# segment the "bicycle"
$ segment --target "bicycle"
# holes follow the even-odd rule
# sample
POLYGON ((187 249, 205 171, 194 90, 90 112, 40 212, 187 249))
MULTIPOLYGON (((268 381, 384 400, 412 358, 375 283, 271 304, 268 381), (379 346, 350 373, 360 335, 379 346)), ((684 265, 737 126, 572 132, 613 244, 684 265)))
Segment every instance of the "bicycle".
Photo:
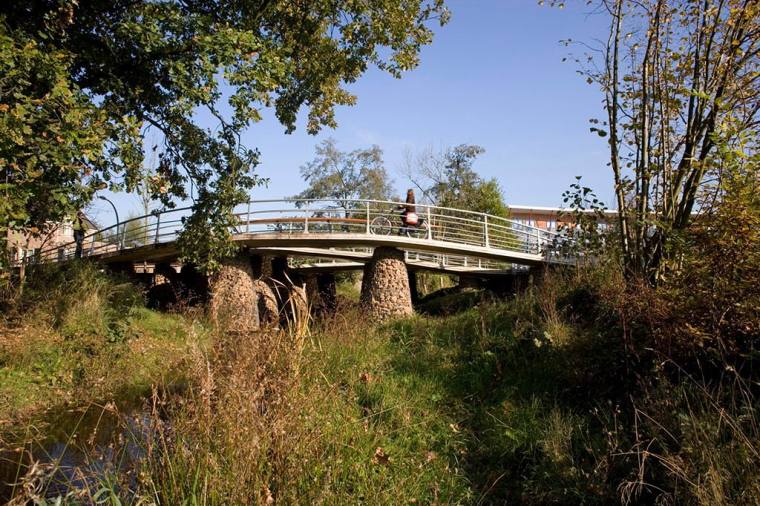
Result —
POLYGON ((420 220, 418 225, 414 226, 404 225, 398 226, 394 226, 393 222, 386 216, 381 215, 374 218, 370 224, 370 233, 377 235, 390 235, 394 230, 398 230, 400 235, 404 235, 410 238, 422 239, 427 237, 428 231, 428 225, 423 218, 420 220))

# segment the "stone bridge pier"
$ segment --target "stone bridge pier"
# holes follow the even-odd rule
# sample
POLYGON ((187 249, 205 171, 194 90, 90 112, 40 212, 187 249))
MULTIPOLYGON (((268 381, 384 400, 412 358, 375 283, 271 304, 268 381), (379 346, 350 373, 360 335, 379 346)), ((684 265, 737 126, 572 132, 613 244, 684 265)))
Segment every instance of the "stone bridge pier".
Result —
POLYGON ((210 293, 209 312, 212 321, 221 328, 228 331, 247 332, 258 329, 260 325, 260 320, 257 295, 254 289, 254 277, 250 258, 245 255, 241 255, 233 258, 226 259, 220 269, 210 277, 209 282, 210 293))
MULTIPOLYGON (((301 327, 308 318, 309 307, 316 312, 325 312, 333 310, 337 301, 334 274, 319 274, 303 277, 288 270, 285 258, 243 254, 225 260, 220 270, 209 278, 209 310, 212 321, 229 330, 244 332, 277 325, 301 327)), ((361 305, 373 321, 381 321, 412 314, 413 310, 410 276, 405 263, 403 251, 390 247, 377 247, 372 258, 365 266, 361 292, 361 305)))
POLYGON ((270 328, 283 325, 300 332, 308 320, 309 301, 303 280, 296 274, 288 271, 286 258, 251 254, 245 252, 235 257, 226 259, 218 272, 209 278, 209 313, 213 322, 227 330, 245 332, 263 328, 270 328))
POLYGON ((383 321, 396 317, 409 315, 413 313, 412 299, 408 274, 403 251, 389 247, 379 247, 374 250, 372 260, 365 265, 361 292, 360 303, 367 312, 370 318, 377 321, 383 321))

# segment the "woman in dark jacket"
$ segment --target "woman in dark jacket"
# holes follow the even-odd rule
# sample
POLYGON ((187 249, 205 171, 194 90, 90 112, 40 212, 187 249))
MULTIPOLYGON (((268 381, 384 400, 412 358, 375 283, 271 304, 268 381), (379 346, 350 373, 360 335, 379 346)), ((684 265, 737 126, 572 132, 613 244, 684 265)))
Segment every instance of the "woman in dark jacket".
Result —
POLYGON ((403 234, 408 227, 417 227, 419 223, 419 218, 416 212, 415 198, 413 189, 407 190, 406 203, 398 208, 403 209, 402 216, 402 225, 399 231, 399 235, 403 234))

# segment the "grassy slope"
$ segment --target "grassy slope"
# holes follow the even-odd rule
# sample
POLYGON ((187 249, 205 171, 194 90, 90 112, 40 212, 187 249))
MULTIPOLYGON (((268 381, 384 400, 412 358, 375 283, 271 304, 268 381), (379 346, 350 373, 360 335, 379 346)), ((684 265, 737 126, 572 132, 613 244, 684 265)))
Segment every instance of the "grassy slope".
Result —
MULTIPOLYGON (((760 496, 755 411, 739 403, 716 409, 717 399, 684 382, 647 393, 629 389, 621 378, 620 346, 614 323, 608 324, 585 287, 550 285, 509 301, 485 303, 448 317, 417 316, 374 328, 359 311, 350 308, 315 326, 310 337, 302 338, 284 333, 211 336, 189 318, 146 311, 133 289, 83 267, 84 271, 50 274, 51 290, 32 287, 3 327, 0 398, 5 419, 62 402, 83 403, 125 391, 142 391, 153 383, 170 381, 179 371, 187 377, 190 387, 167 404, 171 429, 167 440, 159 430, 146 442, 149 457, 136 485, 129 476, 111 477, 106 488, 126 502, 138 500, 168 504, 269 504, 271 498, 282 504, 609 504, 624 499, 646 504, 666 489, 687 504, 754 504, 760 496), (636 411, 618 407, 629 397, 636 411)), ((156 428, 166 423, 162 415, 154 420, 156 428)))
POLYGON ((324 385, 347 385, 342 394, 333 399, 327 411, 335 417, 330 424, 337 427, 335 440, 352 442, 350 446, 337 452, 352 465, 341 468, 348 473, 333 484, 347 495, 336 497, 337 502, 349 504, 355 490, 371 504, 426 503, 438 501, 444 504, 533 500, 556 501, 571 504, 588 495, 588 477, 575 467, 577 455, 573 448, 582 439, 592 445, 584 430, 587 422, 555 400, 565 384, 567 361, 532 337, 515 335, 515 306, 502 304, 467 310, 457 316, 440 319, 418 317, 397 322, 363 338, 331 330, 312 351, 319 373, 325 373, 324 385), (392 458, 387 466, 374 466, 371 457, 378 446, 392 458), (540 487, 533 487, 529 480, 540 479, 540 487))
POLYGON ((537 337, 538 327, 521 319, 526 311, 517 301, 474 308, 449 318, 413 317, 375 329, 365 323, 359 312, 343 313, 321 327, 299 347, 284 337, 234 343, 234 357, 211 358, 208 366, 194 367, 205 375, 197 379, 201 392, 215 391, 212 402, 198 394, 178 412, 176 431, 185 447, 201 449, 187 454, 170 444, 152 464, 152 481, 143 489, 160 503, 265 503, 270 495, 283 504, 485 504, 550 502, 568 504, 604 502, 609 491, 593 479, 591 450, 605 445, 604 439, 594 440, 587 429, 592 421, 569 408, 573 401, 566 389, 578 379, 569 375, 573 353, 553 347, 537 337))
POLYGON ((137 287, 110 278, 84 263, 66 272, 45 272, 40 274, 40 279, 28 286, 24 296, 8 305, 5 318, 0 324, 0 425, 24 418, 36 412, 69 403, 78 404, 144 394, 154 384, 166 384, 172 381, 190 346, 204 340, 205 331, 182 316, 156 313, 142 307, 142 298, 137 287))

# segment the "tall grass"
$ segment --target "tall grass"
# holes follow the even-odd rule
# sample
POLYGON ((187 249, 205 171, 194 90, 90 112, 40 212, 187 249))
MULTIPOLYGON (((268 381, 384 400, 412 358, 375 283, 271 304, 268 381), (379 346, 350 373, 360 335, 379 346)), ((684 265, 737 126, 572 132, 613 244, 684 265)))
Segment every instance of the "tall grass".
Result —
POLYGON ((196 318, 156 313, 145 308, 141 290, 126 280, 109 275, 88 262, 76 262, 62 269, 42 266, 29 274, 23 296, 4 301, 4 310, 0 325, 0 427, 37 412, 67 403, 86 404, 91 401, 107 401, 108 397, 142 395, 156 382, 170 382, 181 375, 181 363, 191 342, 205 342, 207 332, 196 318))
POLYGON ((148 465, 149 477, 141 491, 160 504, 265 504, 275 501, 282 504, 396 504, 411 500, 425 503, 444 498, 451 503, 466 492, 448 455, 454 434, 419 390, 410 393, 396 378, 383 376, 388 341, 363 324, 357 312, 324 323, 310 340, 301 340, 283 331, 220 337, 211 355, 195 354, 196 383, 191 393, 172 409, 171 429, 150 443, 148 465))
MULTIPOLYGON (((155 396, 139 439, 143 456, 130 480, 123 474, 108 474, 81 497, 117 498, 124 503, 195 504, 758 504, 760 500, 758 411, 752 375, 727 367, 721 377, 698 376, 659 349, 652 330, 670 312, 655 293, 645 292, 635 301, 618 276, 599 270, 546 274, 542 283, 511 299, 498 301, 463 293, 471 307, 446 317, 416 316, 374 327, 354 304, 343 302, 332 318, 298 321, 291 329, 241 333, 219 332, 210 337, 211 346, 191 345, 182 350, 188 387, 181 392, 155 396)), ((111 325, 107 310, 92 310, 106 328, 111 325)), ((70 336, 89 336, 81 323, 70 336)), ((53 329, 66 328, 63 316, 53 329)))

